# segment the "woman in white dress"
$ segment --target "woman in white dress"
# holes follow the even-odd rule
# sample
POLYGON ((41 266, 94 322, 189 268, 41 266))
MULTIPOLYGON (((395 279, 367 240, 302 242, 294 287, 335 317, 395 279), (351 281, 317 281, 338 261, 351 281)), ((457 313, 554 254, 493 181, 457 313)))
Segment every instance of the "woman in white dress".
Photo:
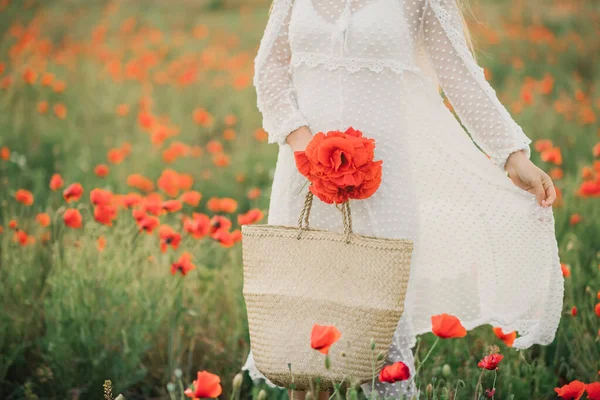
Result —
MULTIPOLYGON (((375 139, 375 160, 383 160, 381 185, 372 197, 352 201, 353 232, 365 235, 413 239, 414 247, 404 314, 400 320, 386 362, 405 361, 414 376, 413 349, 417 335, 431 331, 431 315, 446 313, 457 316, 468 330, 484 324, 501 327, 504 332, 518 331, 514 349, 552 343, 560 319, 564 291, 551 205, 557 196, 550 177, 530 161, 530 140, 501 104, 470 51, 468 36, 457 0, 275 0, 255 61, 254 85, 269 143, 278 143, 279 149, 268 214, 268 224, 296 226, 306 192, 306 178, 296 169, 293 152, 305 149, 313 134, 352 127, 375 139), (440 86, 460 118, 461 124, 442 101, 440 86)), ((312 228, 343 232, 342 218, 335 207, 314 199, 309 222, 312 228)), ((381 396, 396 398, 415 393, 414 380, 384 384, 376 379, 375 388, 381 396)), ((243 367, 255 381, 264 378, 269 385, 276 387, 256 368, 251 350, 243 367)), ((371 382, 361 386, 367 396, 371 390, 371 382)))

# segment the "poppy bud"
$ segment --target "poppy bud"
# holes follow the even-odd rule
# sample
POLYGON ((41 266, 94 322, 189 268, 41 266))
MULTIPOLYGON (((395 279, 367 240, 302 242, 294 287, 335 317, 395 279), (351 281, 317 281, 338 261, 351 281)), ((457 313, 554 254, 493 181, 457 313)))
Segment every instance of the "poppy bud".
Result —
POLYGON ((433 387, 431 383, 427 385, 426 390, 427 399, 432 399, 433 395, 433 387))
POLYGON ((169 393, 173 393, 174 392, 176 387, 175 383, 171 382, 170 382, 168 383, 167 384, 167 389, 169 393))
POLYGON ((243 376, 242 373, 238 372, 234 377, 233 382, 233 389, 236 390, 240 388, 242 384, 243 380, 243 376))
POLYGON ((267 398, 267 391, 266 393, 265 389, 261 389, 259 393, 258 392, 257 400, 266 400, 267 398))
POLYGON ((442 372, 443 376, 447 378, 451 375, 452 371, 450 366, 448 364, 444 364, 442 368, 442 372))
POLYGON ((383 352, 379 352, 378 356, 377 357, 377 361, 383 360, 385 356, 383 352))
POLYGON ((174 374, 179 380, 182 376, 182 372, 181 369, 178 368, 174 370, 174 374))
POLYGON ((371 338, 371 344, 370 342, 371 346, 371 350, 374 350, 375 348, 375 342, 373 338, 371 338))

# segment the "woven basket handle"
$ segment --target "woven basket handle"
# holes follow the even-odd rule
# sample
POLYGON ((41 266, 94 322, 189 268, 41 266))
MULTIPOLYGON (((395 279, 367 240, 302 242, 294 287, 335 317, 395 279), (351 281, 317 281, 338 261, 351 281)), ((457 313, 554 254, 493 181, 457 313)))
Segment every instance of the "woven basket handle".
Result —
MULTIPOLYGON (((309 219, 310 209, 312 205, 312 201, 314 196, 312 192, 308 189, 305 199, 304 205, 299 217, 298 222, 298 232, 297 239, 300 239, 301 234, 305 230, 309 230, 309 219)), ((354 232, 352 232, 352 224, 349 200, 344 201, 339 208, 340 204, 335 204, 336 208, 342 212, 342 216, 344 227, 345 239, 346 243, 350 243, 350 234, 354 232)))

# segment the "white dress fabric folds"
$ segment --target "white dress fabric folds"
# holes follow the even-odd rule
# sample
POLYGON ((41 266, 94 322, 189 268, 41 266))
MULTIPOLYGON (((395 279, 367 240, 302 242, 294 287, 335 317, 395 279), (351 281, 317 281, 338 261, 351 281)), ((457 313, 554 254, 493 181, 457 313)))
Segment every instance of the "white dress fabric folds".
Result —
MULTIPOLYGON (((284 140, 297 127, 308 126, 313 134, 352 127, 375 139, 375 160, 383 160, 382 183, 373 196, 362 200, 350 200, 354 233, 415 241, 405 311, 399 322, 386 364, 403 360, 414 374, 413 349, 417 335, 431 331, 431 316, 446 312, 459 318, 468 330, 484 324, 501 327, 504 332, 518 331, 514 347, 520 349, 552 342, 561 316, 564 290, 554 226, 553 209, 539 206, 534 195, 512 184, 503 167, 510 153, 521 149, 530 158, 530 140, 501 104, 469 50, 456 0, 275 0, 255 61, 254 83, 257 94, 257 102, 270 143, 278 143, 279 150, 270 199, 268 224, 296 226, 307 188, 306 179, 297 171, 291 147, 284 140), (461 122, 445 106, 438 87, 444 91, 461 122)), ((314 228, 343 232, 342 216, 337 209, 314 198, 309 225, 314 228)), ((375 388, 381 396, 396 398, 415 393, 413 381, 382 383, 376 379, 375 388)), ((256 381, 262 377, 270 386, 276 386, 257 370, 250 350, 244 367, 256 381)), ((367 395, 372 391, 370 383, 361 386, 367 395)))

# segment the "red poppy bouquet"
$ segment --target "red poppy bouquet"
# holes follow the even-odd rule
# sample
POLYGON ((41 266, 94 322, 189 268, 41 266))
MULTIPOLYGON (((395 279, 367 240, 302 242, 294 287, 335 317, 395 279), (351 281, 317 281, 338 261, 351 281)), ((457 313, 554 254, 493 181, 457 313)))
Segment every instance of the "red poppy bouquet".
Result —
POLYGON ((361 131, 349 127, 345 132, 339 131, 319 132, 314 135, 304 151, 295 151, 294 156, 297 168, 311 183, 309 190, 322 201, 329 204, 339 204, 351 199, 364 199, 370 197, 378 188, 381 182, 382 166, 382 160, 374 161, 375 139, 364 137, 361 131))

